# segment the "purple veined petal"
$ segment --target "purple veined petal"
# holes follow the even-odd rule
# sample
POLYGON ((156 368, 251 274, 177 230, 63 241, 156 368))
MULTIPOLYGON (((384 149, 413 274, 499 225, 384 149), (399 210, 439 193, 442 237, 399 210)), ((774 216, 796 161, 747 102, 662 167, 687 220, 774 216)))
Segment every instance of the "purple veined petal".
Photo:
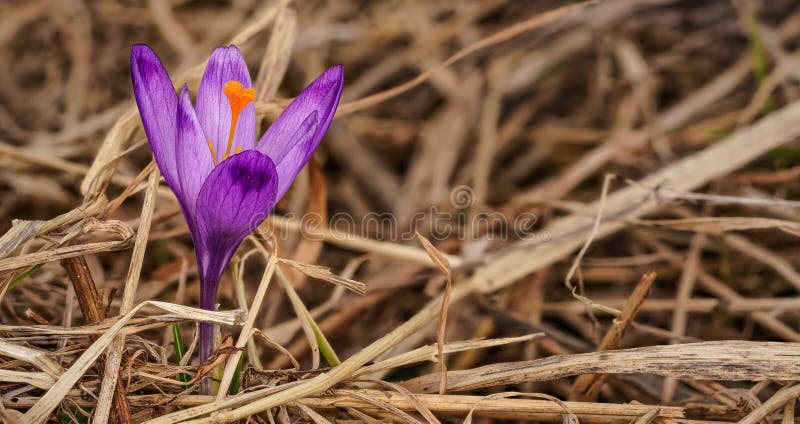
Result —
MULTIPOLYGON (((197 202, 197 230, 200 240, 195 240, 199 272, 201 281, 200 307, 213 310, 218 284, 224 270, 241 241, 263 221, 274 206, 278 180, 275 166, 269 157, 254 150, 249 150, 230 157, 212 170, 202 187, 197 202)), ((207 359, 212 350, 212 324, 200 324, 200 361, 207 359)))
POLYGON ((276 202, 280 200, 286 193, 296 177, 313 153, 313 149, 317 146, 310 142, 315 135, 319 126, 317 111, 312 111, 300 125, 290 140, 288 144, 294 147, 281 157, 279 162, 275 162, 278 174, 278 186, 276 202))
POLYGON ((180 195, 181 188, 178 181, 175 157, 175 119, 177 107, 177 96, 173 85, 168 74, 159 58, 148 45, 138 44, 132 47, 130 60, 133 86, 134 93, 146 136, 150 144, 155 160, 167 183, 176 195, 180 195))
MULTIPOLYGON (((223 92, 223 88, 228 81, 239 81, 244 88, 250 88, 252 84, 250 75, 244 59, 236 46, 223 46, 215 49, 211 54, 199 87, 196 103, 196 109, 198 118, 205 135, 213 144, 218 163, 223 161, 229 137, 232 116, 229 102, 227 96, 223 92)), ((251 103, 240 112, 234 137, 231 155, 235 152, 237 146, 241 146, 242 150, 252 149, 255 141, 255 106, 251 103)))
POLYGON ((176 120, 176 161, 178 177, 182 190, 182 207, 193 238, 197 240, 195 212, 196 202, 203 183, 214 168, 213 160, 204 134, 197 117, 186 85, 184 85, 179 97, 176 120))
POLYGON ((274 206, 278 182, 278 175, 272 160, 267 156, 253 150, 249 150, 233 156, 215 167, 206 179, 200 191, 196 206, 197 227, 201 242, 203 252, 198 251, 198 263, 202 281, 201 292, 201 307, 211 307, 215 298, 216 285, 225 267, 242 239, 255 229, 267 216, 274 206), (214 290, 202 290, 207 288, 214 290))
POLYGON ((296 143, 302 142, 307 143, 308 147, 300 150, 310 152, 299 167, 302 167, 319 144, 328 129, 333 118, 341 96, 343 81, 343 72, 341 64, 328 69, 300 93, 280 115, 273 124, 269 127, 256 146, 257 150, 270 156, 276 164, 282 162, 282 158, 291 152, 296 151, 296 143), (320 119, 313 136, 299 139, 293 137, 312 112, 316 112, 320 119))

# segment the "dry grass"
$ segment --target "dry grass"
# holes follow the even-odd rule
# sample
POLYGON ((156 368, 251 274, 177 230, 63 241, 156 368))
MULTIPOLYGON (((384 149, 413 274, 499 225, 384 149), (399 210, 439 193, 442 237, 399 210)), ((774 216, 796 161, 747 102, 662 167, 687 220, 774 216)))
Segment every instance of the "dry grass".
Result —
POLYGON ((794 422, 800 377, 798 206, 800 162, 800 7, 792 0, 604 0, 588 2, 441 1, 372 2, 162 1, 19 0, 0 3, 0 166, 0 420, 12 423, 67 422, 308 422, 579 422, 583 423, 794 422), (272 121, 309 79, 336 62, 347 72, 343 103, 325 142, 276 211, 242 246, 221 283, 219 312, 195 309, 199 290, 192 246, 175 200, 153 163, 131 95, 127 55, 135 42, 148 42, 161 54, 176 82, 196 91, 207 54, 217 45, 233 43, 242 49, 253 73, 262 128, 272 121), (208 364, 195 363, 194 327, 199 320, 216 322, 226 338, 208 364), (201 396, 195 383, 218 366, 223 389, 234 383, 238 358, 246 358, 238 395, 201 396), (188 352, 180 363, 174 353, 172 327, 178 323, 188 352), (307 227, 304 214, 340 224, 349 216, 355 226, 307 227))

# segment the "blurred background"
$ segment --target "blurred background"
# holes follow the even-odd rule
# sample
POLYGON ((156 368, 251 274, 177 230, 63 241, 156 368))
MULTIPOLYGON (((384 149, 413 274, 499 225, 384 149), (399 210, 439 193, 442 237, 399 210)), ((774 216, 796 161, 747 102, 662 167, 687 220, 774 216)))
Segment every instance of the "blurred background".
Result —
MULTIPOLYGON (((614 174, 609 191, 619 190, 770 116, 800 97, 800 6, 795 0, 608 0, 566 10, 577 2, 501 0, 392 1, 130 0, 4 0, 0 12, 0 234, 10 230, 13 220, 48 220, 75 209, 100 193, 118 202, 95 218, 121 221, 136 230, 142 208, 144 171, 152 156, 134 110, 129 68, 130 45, 146 42, 161 56, 176 85, 186 82, 195 93, 205 61, 214 47, 235 42, 245 55, 258 93, 259 134, 303 87, 327 67, 342 63, 346 79, 341 108, 311 167, 320 172, 305 171, 276 210, 272 224, 287 231, 279 242, 279 255, 331 268, 334 273, 367 283, 367 296, 345 293, 324 282, 291 272, 292 283, 341 357, 345 358, 405 321, 443 290, 444 277, 424 262, 416 230, 453 258, 455 287, 529 238, 548 244, 549 224, 572 213, 595 217, 587 205, 601 198, 604 175, 614 174), (353 239, 307 240, 288 227, 311 211, 353 239), (85 177, 97 178, 98 152, 111 146, 112 174, 98 192, 85 177), (393 246, 413 247, 410 254, 393 246)), ((658 273, 652 292, 617 347, 628 347, 723 339, 797 341, 798 250, 795 235, 771 227, 728 236, 722 231, 681 230, 629 223, 626 227, 592 243, 573 282, 585 297, 611 308, 621 309, 642 275, 650 269, 658 273)), ((450 355, 447 368, 458 371, 490 363, 594 351, 612 324, 611 316, 575 297, 564 281, 575 257, 572 252, 517 276, 513 269, 492 271, 515 275, 498 289, 474 290, 451 305, 447 329, 448 340, 514 336, 545 330, 546 336, 520 344, 450 355)), ((164 187, 157 202, 137 297, 197 305, 198 287, 191 241, 174 199, 164 187)), ((80 325, 65 273, 57 261, 4 272, 0 322, 10 325, 80 325), (8 286, 27 270, 24 283, 8 286)), ((697 191, 710 195, 792 200, 800 193, 800 147, 796 142, 769 149, 732 173, 706 182, 697 191)), ((742 416, 776 388, 764 387, 744 397, 748 384, 701 386, 650 376, 609 378, 598 398, 611 401, 684 404, 715 392, 731 393, 729 417, 742 416)), ((796 208, 780 204, 752 205, 681 200, 657 207, 646 218, 764 217, 796 222, 796 208)), ((307 369, 311 353, 286 296, 274 286, 256 326, 285 346, 307 369)), ((85 256, 101 295, 113 312, 118 305, 130 261, 130 249, 85 256)), ((171 352, 171 337, 155 329, 131 342, 131 349, 144 351, 137 360, 156 362, 158 355, 142 346, 162 346, 171 352)), ((505 386, 567 398, 573 379, 505 386)), ((395 354, 436 340, 433 323, 395 348, 395 354)), ((381 376, 395 382, 437 371, 436 364, 409 367, 381 376)), ((245 290, 252 296, 265 262, 253 257, 244 269, 245 290)), ((221 310, 239 306, 229 274, 220 287, 221 310)), ((265 368, 289 367, 287 358, 265 348, 258 353, 265 368)), ((5 258, 36 251, 44 245, 40 238, 3 253, 5 258)), ((108 240, 107 236, 84 234, 77 241, 108 240)), ((41 237, 53 239, 69 231, 62 227, 41 237)), ((252 376, 251 384, 263 384, 263 377, 252 376)))

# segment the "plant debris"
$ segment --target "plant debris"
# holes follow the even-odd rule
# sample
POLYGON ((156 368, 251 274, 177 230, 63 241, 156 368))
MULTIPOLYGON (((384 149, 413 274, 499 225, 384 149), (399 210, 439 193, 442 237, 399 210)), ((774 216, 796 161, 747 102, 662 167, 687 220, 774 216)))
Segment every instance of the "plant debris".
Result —
POLYGON ((800 6, 792 0, 757 1, 621 0, 516 2, 467 0, 386 2, 158 1, 13 0, 0 5, 0 61, 7 70, 0 84, 0 420, 11 423, 366 422, 794 423, 800 388, 798 209, 800 194, 800 6), (233 44, 241 50, 254 77, 258 134, 263 132, 310 79, 338 63, 345 71, 344 93, 336 118, 314 157, 270 217, 245 239, 220 282, 218 311, 198 309, 199 283, 189 231, 174 196, 155 167, 133 100, 128 59, 134 43, 147 43, 157 50, 177 85, 196 93, 208 55, 215 46, 233 44), (199 322, 216 323, 224 344, 204 363, 197 363, 199 322), (217 396, 200 395, 197 382, 203 374, 217 380, 217 396))

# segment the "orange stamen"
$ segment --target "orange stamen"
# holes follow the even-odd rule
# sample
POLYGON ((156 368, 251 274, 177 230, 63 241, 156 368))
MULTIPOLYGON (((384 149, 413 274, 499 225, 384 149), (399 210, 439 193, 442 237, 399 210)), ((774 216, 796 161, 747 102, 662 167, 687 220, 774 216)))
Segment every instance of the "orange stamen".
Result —
POLYGON ((217 161, 215 152, 213 147, 213 143, 210 141, 207 142, 212 158, 212 160, 215 167, 217 165, 217 161))
MULTIPOLYGON (((230 131, 227 146, 223 160, 227 159, 230 155, 239 115, 242 110, 250 103, 254 101, 255 97, 255 88, 244 88, 240 81, 231 80, 226 83, 222 91, 228 98, 232 114, 231 119, 230 131)), ((236 153, 241 152, 241 146, 237 146, 236 153)))

